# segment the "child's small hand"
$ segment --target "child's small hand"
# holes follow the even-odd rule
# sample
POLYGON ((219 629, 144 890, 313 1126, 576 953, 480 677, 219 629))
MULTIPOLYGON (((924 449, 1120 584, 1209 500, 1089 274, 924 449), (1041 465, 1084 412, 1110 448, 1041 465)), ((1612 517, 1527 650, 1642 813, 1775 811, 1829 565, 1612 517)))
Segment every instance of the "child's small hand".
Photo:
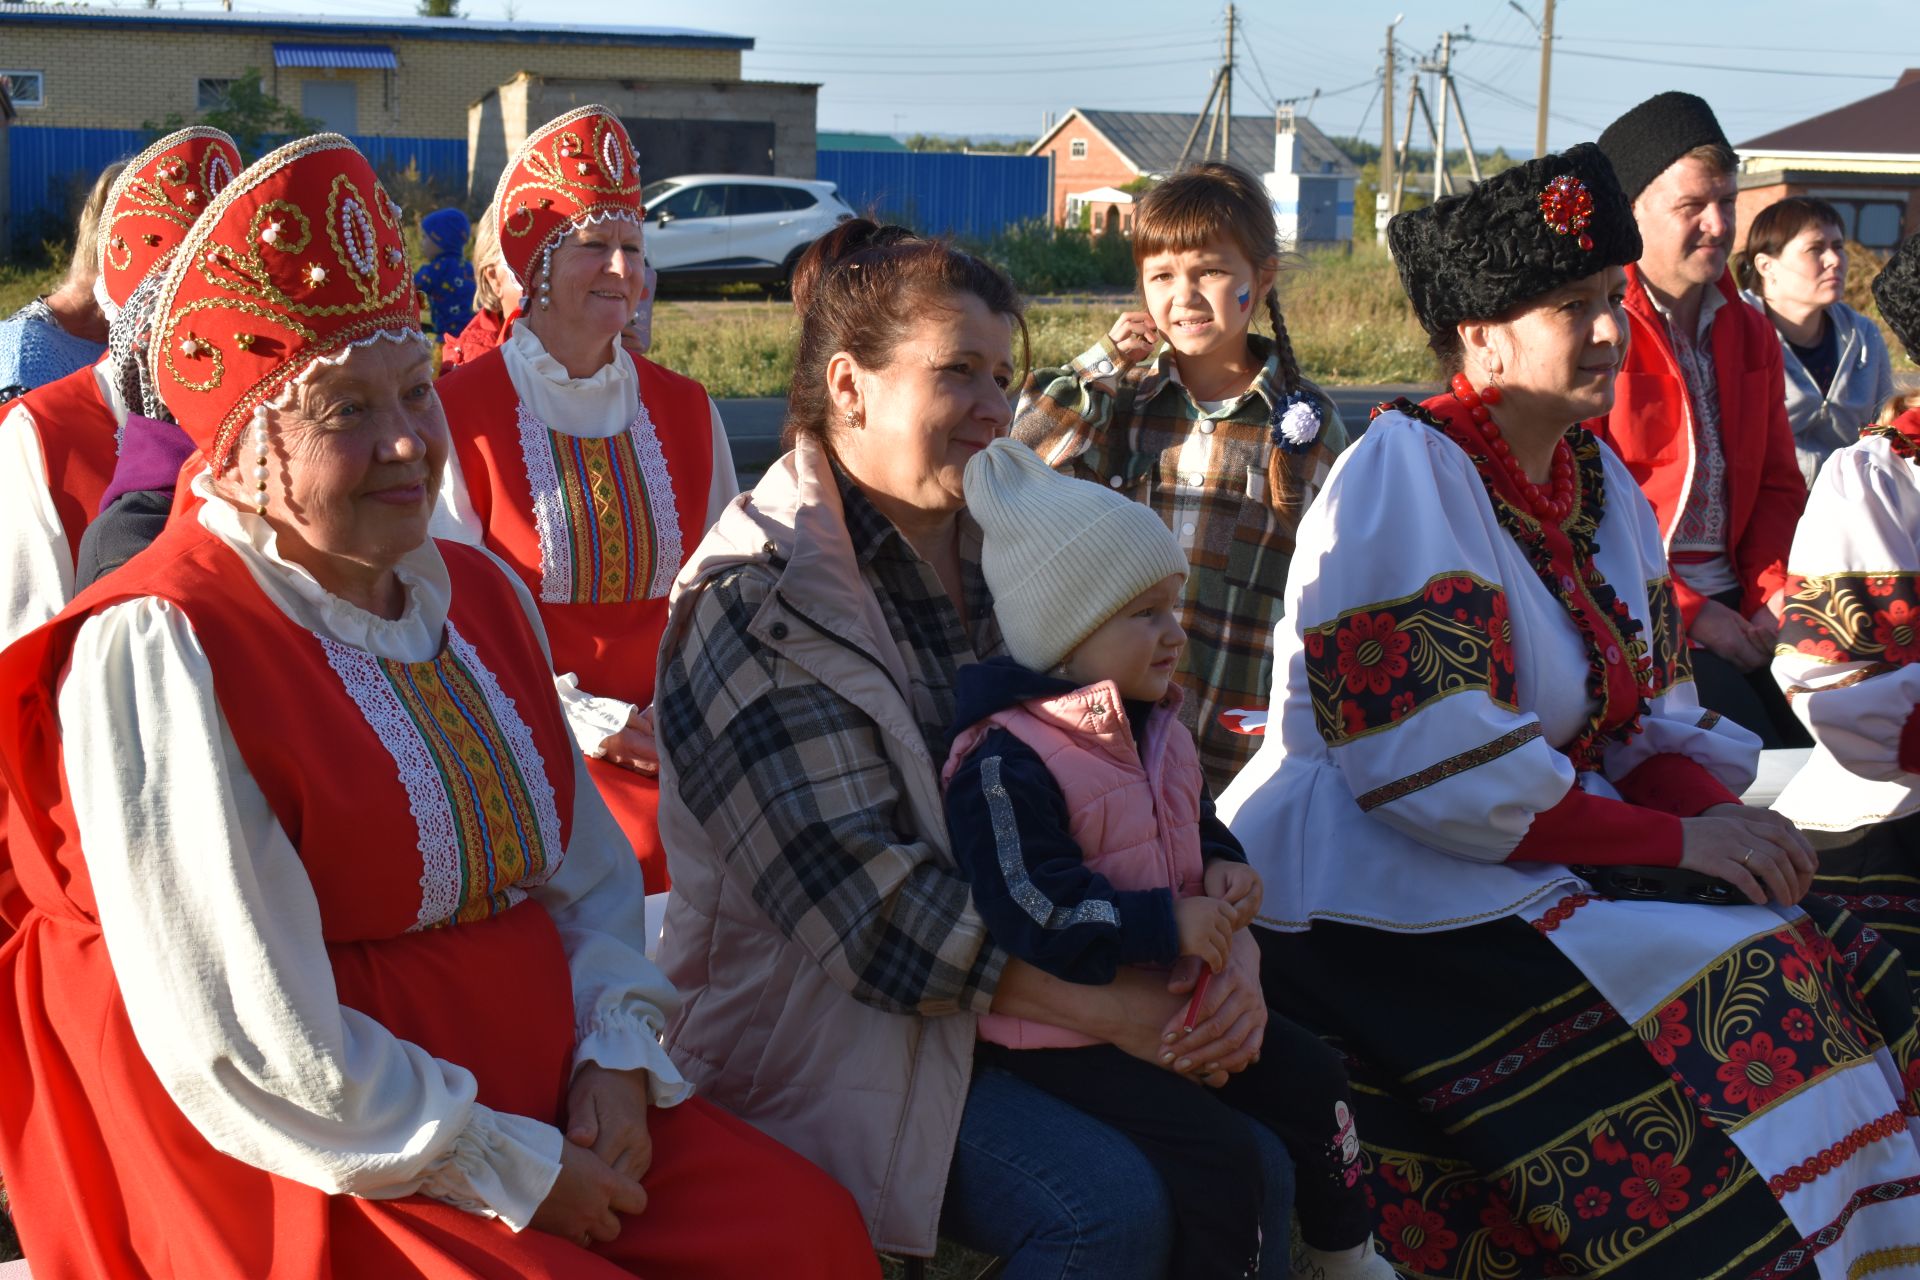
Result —
POLYGON ((1149 314, 1143 311, 1122 313, 1108 334, 1125 363, 1132 364, 1146 358, 1161 340, 1149 314))
POLYGON ((1179 900, 1174 907, 1181 956, 1197 956, 1214 972, 1220 971, 1226 964, 1235 927, 1233 922, 1234 908, 1227 903, 1213 897, 1197 897, 1179 900))
POLYGON ((1209 897, 1223 900, 1234 908, 1234 929, 1244 928, 1252 922, 1263 900, 1263 885, 1259 874, 1248 865, 1216 857, 1207 863, 1204 874, 1204 891, 1209 897))

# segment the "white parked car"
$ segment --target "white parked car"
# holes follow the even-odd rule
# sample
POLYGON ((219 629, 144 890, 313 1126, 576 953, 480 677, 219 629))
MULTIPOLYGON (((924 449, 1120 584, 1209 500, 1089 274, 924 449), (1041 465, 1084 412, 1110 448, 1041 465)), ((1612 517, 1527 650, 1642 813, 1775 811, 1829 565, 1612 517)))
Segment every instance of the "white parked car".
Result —
POLYGON ((742 175, 706 174, 668 178, 649 185, 641 193, 646 209, 645 245, 647 257, 663 282, 784 284, 806 247, 837 224, 855 216, 832 182, 742 175))

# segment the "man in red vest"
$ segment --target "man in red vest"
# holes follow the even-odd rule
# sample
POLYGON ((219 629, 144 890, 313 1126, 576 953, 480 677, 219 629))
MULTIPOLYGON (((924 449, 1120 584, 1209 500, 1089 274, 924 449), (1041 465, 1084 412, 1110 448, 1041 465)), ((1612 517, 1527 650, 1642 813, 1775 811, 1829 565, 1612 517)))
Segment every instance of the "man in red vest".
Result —
POLYGON ((1630 199, 1644 246, 1640 262, 1627 268, 1626 307, 1630 336, 1611 415, 1588 424, 1618 451, 1656 511, 1671 564, 1675 597, 1692 650, 1700 702, 1760 735, 1769 748, 1806 742, 1767 670, 1784 601, 1786 556, 1807 496, 1786 414, 1780 346, 1765 318, 1740 300, 1727 265, 1734 235, 1735 157, 1708 103, 1691 94, 1668 91, 1628 111, 1598 139, 1630 199))

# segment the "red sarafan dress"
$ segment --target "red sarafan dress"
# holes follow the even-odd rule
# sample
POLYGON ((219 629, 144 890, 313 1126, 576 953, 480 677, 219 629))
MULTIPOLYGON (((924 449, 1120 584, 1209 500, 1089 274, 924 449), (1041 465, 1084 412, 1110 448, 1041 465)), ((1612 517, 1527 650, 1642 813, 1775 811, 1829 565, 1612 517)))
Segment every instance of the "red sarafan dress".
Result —
MULTIPOLYGON (((83 594, 59 618, 0 655, 0 767, 18 797, 11 857, 31 909, 0 955, 0 1147, 23 1245, 36 1276, 325 1277, 717 1277, 870 1275, 877 1269, 851 1198, 815 1168, 741 1122, 695 1099, 650 1109, 649 1205, 614 1242, 591 1250, 411 1191, 422 1179, 381 1182, 381 1162, 405 1163, 487 1108, 530 1150, 555 1158, 576 1048, 597 1011, 577 1008, 572 957, 597 945, 576 906, 600 893, 640 894, 623 854, 572 898, 555 881, 588 822, 617 844, 604 816, 575 805, 579 771, 536 628, 511 582, 476 549, 440 543, 450 601, 438 653, 419 663, 385 658, 301 625, 254 580, 263 564, 186 514, 143 554, 83 594), (439 1122, 408 1125, 406 1150, 357 1150, 330 1129, 367 1110, 347 1086, 305 1085, 338 1108, 268 1097, 247 1115, 274 1142, 311 1141, 348 1155, 340 1181, 359 1194, 332 1194, 224 1152, 250 1143, 228 1125, 222 1147, 197 1121, 208 1093, 243 1096, 259 1077, 368 1069, 309 1017, 313 1037, 209 1047, 183 1087, 177 1043, 154 1058, 167 1018, 127 1004, 108 940, 127 946, 126 920, 103 927, 72 776, 98 776, 105 750, 146 754, 112 763, 137 780, 146 759, 219 755, 199 729, 165 736, 168 725, 205 725, 185 708, 141 704, 121 743, 81 742, 94 758, 66 757, 58 691, 64 681, 115 678, 113 670, 65 671, 86 624, 124 601, 159 601, 185 618, 209 669, 219 719, 304 870, 340 1009, 399 1038, 418 1077, 437 1087, 449 1078, 413 1048, 472 1073, 478 1109, 452 1102, 439 1122)), ((214 976, 262 920, 214 919, 190 933, 214 976)), ((327 975, 279 971, 248 986, 295 1003, 327 975)), ((207 897, 191 882, 146 894, 187 919, 207 897)), ((179 990, 181 1026, 221 1006, 221 991, 179 990)), ((232 786, 208 788, 205 805, 242 813, 232 786)), ((401 1068, 391 1052, 366 1096, 401 1068)), ((207 850, 208 877, 230 851, 207 850)), ((465 1157, 486 1167, 492 1147, 465 1157)))
MULTIPOLYGON (((627 428, 600 439, 570 434, 543 423, 521 399, 499 347, 448 374, 437 385, 457 450, 459 468, 486 546, 514 568, 538 603, 557 673, 574 675, 585 692, 644 708, 650 704, 671 584, 706 530, 714 463, 712 409, 703 386, 622 348, 613 358, 631 361, 638 378, 638 412, 627 428)), ((657 832, 658 780, 589 756, 588 770, 641 861, 650 893, 666 891, 669 874, 657 832)))

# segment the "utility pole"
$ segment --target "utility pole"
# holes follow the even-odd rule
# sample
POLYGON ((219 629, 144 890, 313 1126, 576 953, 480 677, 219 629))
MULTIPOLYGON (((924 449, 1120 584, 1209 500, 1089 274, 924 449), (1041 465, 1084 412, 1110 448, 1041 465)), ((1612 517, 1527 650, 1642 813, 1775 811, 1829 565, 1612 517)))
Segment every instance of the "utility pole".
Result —
POLYGON ((1393 192, 1392 211, 1396 214, 1402 209, 1407 168, 1408 150, 1413 130, 1413 117, 1415 105, 1421 98, 1420 84, 1416 76, 1411 84, 1407 101, 1405 118, 1400 138, 1400 149, 1396 166, 1395 182, 1393 192))
POLYGON ((1207 136, 1202 155, 1203 159, 1214 159, 1218 139, 1218 159, 1229 160, 1231 152, 1231 108, 1234 50, 1235 5, 1229 3, 1226 7, 1226 32, 1223 63, 1217 70, 1205 102, 1184 143, 1176 164, 1176 170, 1185 168, 1202 124, 1207 124, 1207 136))
MULTIPOLYGON (((1436 75, 1438 124, 1436 129, 1432 114, 1428 115, 1429 129, 1435 140, 1434 200, 1452 190, 1452 181, 1446 165, 1446 134, 1450 110, 1460 121, 1467 148, 1469 168, 1474 182, 1480 181, 1479 165, 1467 131, 1464 110, 1450 71, 1451 54, 1454 40, 1471 41, 1470 30, 1464 29, 1461 33, 1443 32, 1438 59, 1419 63, 1418 70, 1436 75)), ((1421 105, 1425 111, 1428 105, 1423 97, 1421 105)))
POLYGON ((1536 157, 1547 154, 1547 138, 1554 13, 1554 0, 1544 0, 1544 19, 1541 30, 1540 86, 1536 132, 1536 157))
POLYGON ((1451 184, 1446 162, 1446 150, 1448 115, 1447 110, 1447 90, 1449 82, 1452 32, 1443 32, 1437 80, 1440 98, 1440 106, 1437 135, 1435 146, 1435 169, 1434 200, 1441 198, 1444 189, 1450 190, 1451 184))
POLYGON ((1382 140, 1380 156, 1377 167, 1376 222, 1376 239, 1385 243, 1386 225, 1392 212, 1397 212, 1393 116, 1395 101, 1394 81, 1395 61, 1394 41, 1395 29, 1403 17, 1402 13, 1387 27, 1381 112, 1382 140))
MULTIPOLYGON (((1184 142, 1175 167, 1176 170, 1184 169, 1202 124, 1207 122, 1221 87, 1223 69, 1216 69, 1207 97, 1184 142)), ((1207 144, 1211 148, 1211 133, 1207 144)))
POLYGON ((1223 89, 1220 112, 1220 144, 1219 159, 1224 162, 1230 160, 1231 146, 1233 80, 1235 63, 1234 54, 1234 41, 1236 21, 1235 4, 1229 3, 1226 7, 1226 39, 1223 89))

